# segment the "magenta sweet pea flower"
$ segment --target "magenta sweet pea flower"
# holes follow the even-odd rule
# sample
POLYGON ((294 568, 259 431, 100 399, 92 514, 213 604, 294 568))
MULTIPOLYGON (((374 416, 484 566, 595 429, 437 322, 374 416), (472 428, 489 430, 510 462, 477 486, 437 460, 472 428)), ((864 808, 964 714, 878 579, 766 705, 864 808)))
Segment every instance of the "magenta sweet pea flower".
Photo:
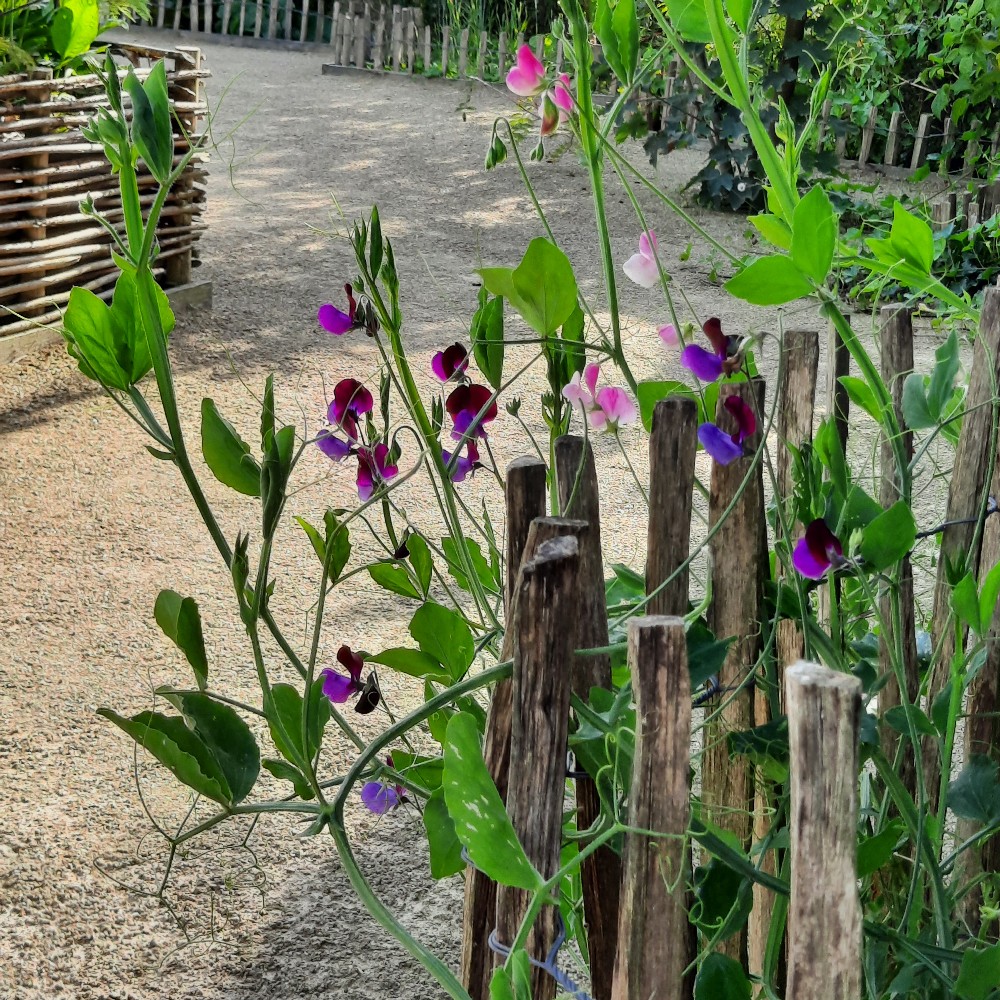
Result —
POLYGON ((520 97, 533 97, 541 92, 544 86, 545 76, 545 68, 543 64, 535 55, 529 45, 523 43, 517 51, 516 62, 507 75, 506 80, 507 88, 520 97))
POLYGON ((454 389, 446 401, 446 408, 453 421, 452 439, 460 441, 465 437, 485 438, 487 434, 484 424, 494 420, 498 413, 497 404, 489 388, 475 383, 461 385, 454 389))
POLYGON ((352 449, 351 444, 338 438, 329 429, 323 428, 318 434, 315 442, 322 452, 334 461, 340 462, 346 459, 351 453, 352 449))
POLYGON ((542 138, 552 135, 558 128, 560 121, 559 109, 553 100, 550 92, 546 92, 541 101, 541 119, 540 134, 542 138))
POLYGON ((373 409, 373 397, 369 390, 360 382, 352 378, 344 378, 334 388, 334 397, 328 407, 328 418, 331 424, 340 426, 353 440, 357 441, 357 420, 373 409))
POLYGON ((446 449, 442 449, 442 457, 446 468, 451 467, 450 478, 452 482, 459 483, 474 475, 475 471, 482 467, 480 462, 478 449, 473 439, 469 439, 467 443, 467 448, 464 456, 459 453, 457 457, 446 449))
POLYGON ((657 333, 665 347, 672 348, 679 346, 680 340, 677 329, 673 323, 662 326, 657 333))
POLYGON ((652 288, 660 282, 660 276, 655 255, 658 245, 656 234, 650 231, 641 235, 639 241, 639 251, 623 263, 623 271, 630 280, 644 288, 652 288))
POLYGON ((468 353, 465 347, 459 343, 455 343, 445 350, 437 352, 434 356, 431 363, 432 372, 440 381, 445 382, 465 372, 469 364, 468 353))
POLYGON ((571 83, 568 74, 563 73, 550 90, 552 100, 559 112, 559 124, 564 124, 569 118, 573 111, 573 99, 570 89, 571 83))
MULTIPOLYGON (((362 787, 361 794, 362 802, 369 810, 377 815, 383 815, 397 808, 403 803, 407 801, 404 787, 398 784, 392 786, 379 781, 372 781, 367 783, 362 787)), ((392 756, 390 755, 386 758, 386 762, 390 767, 394 767, 392 756)))
POLYGON ((569 383, 563 388, 563 396, 571 403, 580 407, 593 429, 615 432, 619 426, 634 422, 638 415, 636 406, 623 388, 612 386, 606 386, 598 390, 596 386, 600 373, 599 364, 591 363, 586 366, 583 373, 576 372, 569 383))
POLYGON ((730 374, 738 368, 741 362, 737 338, 727 336, 723 333, 720 320, 713 316, 703 324, 703 331, 714 349, 710 352, 698 345, 690 344, 681 352, 680 360, 682 365, 694 374, 701 382, 714 382, 724 374, 730 374))
POLYGON ((815 519, 807 527, 804 537, 797 542, 792 555, 793 566, 801 575, 814 580, 822 579, 831 567, 836 567, 844 562, 842 545, 826 524, 823 519, 815 519))
POLYGON ((721 465, 727 465, 744 455, 744 442, 756 432, 756 418, 751 408, 738 396, 728 396, 724 402, 724 408, 736 421, 737 429, 734 433, 728 434, 713 423, 702 423, 698 429, 698 438, 708 454, 721 465))
POLYGON ((320 307, 317 316, 320 325, 328 332, 339 337, 360 325, 356 319, 356 305, 351 284, 344 285, 348 300, 349 309, 346 314, 331 304, 325 304, 320 307))
POLYGON ((357 448, 358 468, 356 483, 359 497, 363 502, 369 500, 377 487, 386 483, 398 475, 398 466, 389 463, 390 448, 382 442, 373 448, 361 447, 357 448))
POLYGON ((361 680, 364 660, 360 654, 353 652, 349 646, 342 645, 337 654, 337 661, 347 669, 347 674, 341 674, 328 667, 322 672, 323 684, 322 689, 327 698, 335 704, 344 704, 355 694, 360 694, 366 686, 361 680))

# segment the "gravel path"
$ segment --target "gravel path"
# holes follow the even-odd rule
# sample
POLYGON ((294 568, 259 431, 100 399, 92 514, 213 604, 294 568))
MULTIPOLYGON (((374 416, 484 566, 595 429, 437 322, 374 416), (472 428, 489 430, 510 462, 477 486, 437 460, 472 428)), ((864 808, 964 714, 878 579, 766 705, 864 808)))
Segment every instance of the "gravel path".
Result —
MULTIPOLYGON (((0 802, 0 999, 337 998, 436 996, 420 968, 388 944, 354 898, 327 839, 299 840, 294 824, 271 818, 252 831, 235 823, 180 856, 164 906, 149 895, 158 888, 165 854, 135 793, 138 772, 150 812, 168 826, 182 819, 188 799, 174 782, 164 780, 94 709, 104 704, 129 713, 149 707, 155 685, 188 682, 182 660, 152 623, 152 602, 162 586, 196 596, 203 611, 214 685, 238 697, 259 701, 246 644, 234 622, 225 573, 172 468, 147 456, 136 429, 83 379, 60 349, 23 360, 0 372, 0 545, 0 802)), ((493 118, 512 109, 505 94, 432 82, 320 76, 321 56, 206 46, 210 97, 219 110, 201 272, 214 280, 215 311, 185 319, 172 337, 179 392, 194 441, 201 396, 213 395, 223 412, 252 439, 263 378, 273 369, 284 418, 315 427, 330 385, 346 374, 370 377, 376 368, 370 343, 362 336, 333 341, 318 333, 313 316, 353 272, 348 246, 320 232, 340 225, 333 198, 349 220, 378 202, 399 263, 409 344, 423 371, 431 352, 466 334, 476 292, 473 270, 480 262, 514 264, 538 228, 513 166, 486 175, 481 167, 493 118)), ((460 916, 460 884, 432 886, 421 851, 419 817, 403 810, 377 823, 359 813, 354 821, 360 859, 411 928, 453 956, 460 916)), ((277 614, 300 644, 316 577, 314 561, 291 515, 319 518, 325 506, 351 505, 351 482, 344 470, 330 471, 317 453, 305 461, 278 562, 277 614)), ((531 166, 543 202, 588 294, 597 301, 599 266, 583 169, 571 149, 550 163, 531 166)), ((328 611, 322 662, 329 662, 341 642, 373 650, 397 640, 412 608, 364 589, 342 588, 328 611)), ((600 461, 607 474, 609 556, 640 566, 645 524, 614 446, 600 441, 600 461)), ((713 263, 697 243, 689 259, 672 270, 699 315, 720 314, 730 330, 776 329, 775 315, 733 303, 707 278, 713 263)), ((653 331, 666 319, 654 295, 626 286, 622 309, 639 376, 671 372, 653 331)), ((252 505, 207 482, 228 537, 257 524, 252 505)), ((610 198, 617 259, 633 252, 638 230, 622 192, 610 198)), ((680 254, 690 237, 664 208, 647 206, 667 254, 680 254)), ((695 212, 722 239, 740 245, 744 221, 695 212)), ((501 465, 527 447, 500 419, 496 439, 501 465)), ((690 154, 676 154, 662 180, 675 189, 696 169, 690 154)), ((416 686, 388 677, 384 682, 394 707, 405 709, 419 694, 416 686)), ((405 499, 415 521, 432 529, 418 483, 405 499)), ((472 497, 495 493, 484 475, 469 488, 472 497)), ((815 326, 815 316, 797 313, 785 321, 815 326)))

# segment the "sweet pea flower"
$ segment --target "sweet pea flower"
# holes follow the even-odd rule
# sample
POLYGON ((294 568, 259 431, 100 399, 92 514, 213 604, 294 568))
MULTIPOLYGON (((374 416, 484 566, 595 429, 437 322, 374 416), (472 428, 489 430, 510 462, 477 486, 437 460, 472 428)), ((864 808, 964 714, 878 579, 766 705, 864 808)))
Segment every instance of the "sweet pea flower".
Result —
POLYGON ((741 362, 739 354, 737 338, 727 336, 723 333, 720 320, 713 316, 703 324, 703 331, 712 345, 713 351, 709 352, 699 345, 689 344, 681 353, 680 360, 682 365, 703 382, 714 382, 724 374, 730 374, 738 368, 741 362))
POLYGON ((638 252, 626 260, 623 265, 623 271, 630 280, 644 288, 652 288, 660 282, 660 276, 655 254, 658 248, 658 242, 654 232, 650 231, 640 234, 638 252))
POLYGON ((442 458, 446 468, 451 467, 450 477, 452 482, 459 483, 472 476, 481 466, 478 449, 473 439, 469 439, 467 443, 466 456, 459 454, 456 458, 454 453, 442 448, 442 458))
POLYGON ((831 567, 835 567, 844 562, 842 545, 822 518, 812 521, 807 527, 804 536, 797 542, 792 555, 793 566, 802 576, 815 580, 822 579, 831 567))
POLYGON ((337 661, 347 669, 347 674, 341 674, 330 668, 324 669, 322 673, 323 684, 322 691, 333 704, 344 704, 355 694, 359 694, 366 688, 361 679, 364 660, 360 654, 353 652, 349 646, 342 645, 337 654, 337 661))
POLYGON ((358 460, 357 487, 359 498, 363 501, 369 500, 377 487, 386 483, 398 475, 398 466, 389 463, 389 447, 383 443, 379 443, 372 448, 359 447, 356 452, 358 460))
POLYGON ((556 131, 560 122, 560 117, 559 110, 552 98, 551 92, 546 92, 541 101, 541 119, 540 134, 542 138, 548 137, 556 131))
POLYGON ((674 324, 670 323, 663 326, 658 330, 658 335, 665 346, 669 348, 675 348, 679 346, 680 340, 677 329, 674 324))
POLYGON ((563 388, 563 396, 572 404, 580 406, 592 429, 615 432, 619 426, 634 422, 638 415, 637 408, 624 389, 613 386, 606 386, 598 390, 596 386, 600 373, 599 364, 591 363, 586 366, 583 373, 576 372, 569 383, 563 388))
POLYGON ((442 382, 446 382, 455 376, 464 373, 468 366, 468 353, 465 347, 459 343, 455 343, 443 351, 437 352, 432 359, 431 366, 433 374, 442 382))
POLYGON ((573 111, 573 100, 570 89, 571 82, 569 76, 565 73, 560 75, 550 91, 551 97, 559 112, 559 124, 564 124, 569 118, 573 111))
MULTIPOLYGON (((405 790, 401 785, 392 786, 379 781, 372 781, 367 783, 362 787, 361 796, 363 804, 373 813, 377 815, 383 815, 397 808, 406 801, 405 790)), ((391 767, 395 765, 390 754, 386 759, 386 763, 391 767)))
POLYGON ((334 396, 328 408, 328 418, 331 424, 339 426, 353 439, 357 439, 357 420, 373 409, 373 397, 369 390, 360 382, 352 378, 344 378, 334 388, 334 396))
POLYGON ((489 388, 475 383, 461 385, 454 389, 446 401, 446 408, 453 421, 454 427, 451 435, 454 440, 460 441, 465 437, 485 438, 487 433, 484 425, 497 417, 498 407, 489 388))
POLYGON ((713 423, 702 423, 698 429, 698 438, 708 454, 721 465, 727 465, 744 455, 744 442, 756 432, 756 418, 751 408, 738 396, 730 396, 725 399, 723 406, 736 421, 737 429, 734 433, 728 434, 713 423))
POLYGON ((356 305, 351 284, 348 283, 344 285, 348 300, 349 309, 346 314, 331 304, 325 304, 320 307, 317 316, 320 325, 328 332, 336 336, 340 336, 361 325, 356 318, 356 305))
POLYGON ((545 68, 543 64, 535 55, 529 45, 523 43, 518 50, 515 64, 508 73, 506 79, 507 88, 517 95, 523 97, 533 97, 540 93, 544 87, 545 73, 545 68))

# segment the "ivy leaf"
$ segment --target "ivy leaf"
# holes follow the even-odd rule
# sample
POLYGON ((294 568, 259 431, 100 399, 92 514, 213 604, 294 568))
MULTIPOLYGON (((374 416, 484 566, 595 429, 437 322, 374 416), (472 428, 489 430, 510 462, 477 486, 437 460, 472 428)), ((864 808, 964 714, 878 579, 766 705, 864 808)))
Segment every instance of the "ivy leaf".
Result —
POLYGON ((984 827, 1000 820, 1000 787, 997 764, 986 755, 973 755, 959 774, 949 785, 947 802, 949 807, 959 818, 975 822, 984 827))
POLYGON ((725 289, 733 296, 755 305, 781 305, 811 294, 813 286, 787 255, 775 255, 757 259, 725 283, 725 289))
POLYGON ((464 844, 473 863, 491 879, 501 884, 527 890, 538 890, 545 882, 528 860, 512 826, 504 805, 487 769, 481 750, 479 730, 473 717, 466 713, 456 713, 448 723, 444 744, 444 764, 443 785, 445 801, 459 840, 464 844))

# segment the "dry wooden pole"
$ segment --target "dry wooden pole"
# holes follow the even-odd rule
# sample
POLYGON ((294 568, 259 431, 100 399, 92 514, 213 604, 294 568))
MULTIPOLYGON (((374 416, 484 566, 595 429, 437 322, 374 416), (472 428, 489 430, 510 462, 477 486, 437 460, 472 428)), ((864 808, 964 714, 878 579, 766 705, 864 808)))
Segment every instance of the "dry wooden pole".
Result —
POLYGON ((373 50, 373 63, 374 69, 378 72, 383 72, 385 65, 384 47, 385 29, 385 16, 383 11, 380 16, 376 26, 375 40, 373 50))
MULTIPOLYGON (((950 603, 949 566, 975 574, 979 571, 983 524, 979 519, 984 510, 989 464, 983 457, 993 454, 992 426, 998 410, 996 386, 1000 385, 1000 288, 988 287, 985 291, 965 405, 966 410, 951 472, 946 522, 974 522, 950 524, 942 534, 934 601, 932 636, 938 657, 933 667, 928 692, 930 704, 949 681, 951 661, 955 651, 955 634, 950 603)), ((924 775, 931 812, 936 812, 940 777, 940 742, 928 740, 924 752, 924 775)))
POLYGON ((469 28, 467 27, 462 29, 460 37, 460 41, 458 71, 458 75, 461 80, 467 76, 468 56, 469 28))
POLYGON ((920 115, 913 149, 910 161, 910 169, 914 170, 925 164, 927 153, 927 145, 931 119, 930 114, 925 113, 920 115))
MULTIPOLYGON (((161 30, 164 26, 164 20, 166 7, 165 0, 160 0, 157 6, 156 27, 161 30)), ((227 0, 227 9, 232 0, 227 0)))
POLYGON ((355 17, 354 22, 354 64, 359 69, 365 69, 365 48, 366 40, 365 21, 360 15, 355 17))
MULTIPOLYGON (((712 463, 708 524, 715 533, 710 541, 712 602, 708 615, 711 630, 719 637, 735 637, 718 677, 723 691, 721 707, 713 704, 705 724, 705 747, 702 763, 702 800, 711 821, 733 833, 745 848, 750 848, 751 820, 754 800, 752 767, 745 756, 730 758, 727 733, 752 728, 754 712, 751 678, 760 652, 760 616, 765 565, 762 538, 765 524, 762 472, 759 461, 751 473, 753 451, 760 445, 764 399, 764 380, 756 379, 746 383, 725 385, 721 389, 716 419, 719 426, 728 432, 736 431, 735 421, 723 405, 729 396, 738 396, 759 415, 757 432, 745 443, 747 456, 725 465, 712 463), (735 502, 724 522, 719 520, 735 498, 735 502)), ((719 949, 737 960, 745 960, 746 933, 729 938, 719 949)))
MULTIPOLYGON (((573 633, 564 627, 576 612, 579 595, 579 552, 576 538, 568 537, 547 540, 522 570, 515 626, 511 768, 506 806, 515 831, 529 860, 544 877, 551 877, 559 869, 562 840, 562 818, 573 656, 573 633)), ((511 943, 531 903, 531 892, 500 886, 497 901, 497 934, 502 944, 511 943)), ((558 910, 547 905, 536 921, 527 942, 529 953, 543 960, 555 939, 558 910)), ((556 981, 544 970, 533 969, 531 996, 536 1000, 554 1000, 556 981)))
MULTIPOLYGON (((564 515, 586 522, 590 528, 578 536, 580 551, 580 599, 571 624, 562 626, 573 634, 575 649, 606 647, 609 639, 601 540, 599 487, 592 449, 581 436, 563 436, 557 440, 555 448, 556 471, 560 508, 564 515)), ((594 853, 583 865, 581 873, 590 962, 593 1000, 610 1000, 618 932, 621 859, 609 846, 594 853)), ((573 690, 586 701, 593 687, 611 688, 610 657, 603 654, 595 656, 577 656, 574 663, 573 690)), ((590 777, 576 779, 577 825, 580 830, 589 828, 601 815, 601 804, 596 786, 590 777)))
POLYGON ((863 128, 858 161, 860 166, 867 163, 870 156, 877 120, 877 109, 873 107, 870 112, 866 124, 863 128))
POLYGON ((898 163, 900 154, 901 136, 902 111, 895 111, 891 115, 884 157, 885 165, 894 166, 898 163))
POLYGON ((432 37, 431 28, 428 24, 423 30, 423 49, 424 69, 425 73, 430 68, 432 61, 432 37))
POLYGON ((486 58, 488 43, 488 35, 486 31, 480 31, 479 42, 477 57, 477 78, 481 80, 485 79, 485 72, 486 58))
POLYGON ((247 0, 240 0, 239 20, 238 29, 238 35, 242 37, 245 33, 246 25, 246 10, 247 0))
POLYGON ((263 20, 264 4, 263 0, 257 0, 253 34, 255 38, 261 37, 263 20))
POLYGON ((417 29, 411 13, 411 18, 406 28, 407 46, 407 73, 412 75, 414 71, 415 55, 415 51, 417 36, 417 29))
MULTIPOLYGON (((523 554, 529 553, 529 540, 535 520, 544 516, 547 501, 545 464, 539 459, 527 457, 515 460, 507 469, 505 491, 506 495, 507 529, 505 548, 506 571, 504 604, 508 624, 513 620, 512 605, 523 554)), ((461 979, 472 1000, 488 1000, 493 961, 488 939, 496 920, 496 885, 482 872, 470 867, 466 872, 461 979)), ((509 768, 512 699, 511 681, 500 681, 493 692, 486 731, 485 758, 492 777, 502 797, 506 798, 509 768)), ((505 640, 507 656, 513 644, 513 628, 509 628, 505 640)))
POLYGON ((628 650, 636 709, 635 747, 629 805, 629 823, 634 828, 657 831, 663 838, 630 834, 626 837, 623 856, 624 883, 612 1000, 631 1000, 654 997, 658 1000, 689 1000, 693 995, 693 954, 681 944, 690 938, 685 893, 690 876, 688 852, 684 849, 690 809, 689 771, 691 720, 691 699, 684 620, 677 617, 641 617, 629 621, 628 650))
POLYGON ((442 42, 441 71, 442 77, 446 79, 448 70, 450 43, 450 26, 444 25, 442 32, 442 42))
POLYGON ((941 147, 940 158, 938 162, 938 172, 943 175, 950 173, 950 160, 954 152, 953 145, 954 124, 950 115, 946 115, 944 119, 941 147))
POLYGON ((345 11, 343 18, 343 31, 341 47, 340 62, 345 67, 350 65, 351 56, 353 48, 353 31, 354 23, 349 9, 345 11))
MULTIPOLYGON (((172 26, 175 31, 179 30, 183 5, 183 2, 177 2, 174 7, 173 18, 173 22, 172 26)), ((246 0, 243 1, 245 5, 246 0)))
POLYGON ((277 39, 277 33, 278 4, 277 0, 269 0, 268 7, 268 13, 267 32, 266 37, 269 39, 277 39))
POLYGON ((505 77, 506 70, 507 42, 507 36, 505 32, 501 32, 498 41, 498 79, 502 81, 505 77))
POLYGON ((402 36, 402 15, 401 8, 397 5, 393 7, 391 37, 391 63, 393 72, 399 72, 401 66, 403 41, 402 36))
POLYGON ((196 33, 199 29, 199 5, 198 0, 190 0, 189 5, 189 30, 196 33))
MULTIPOLYGON (((289 0, 285 0, 283 27, 284 38, 289 41, 293 36, 293 29, 292 25, 293 15, 293 3, 289 0)), ((306 41, 306 26, 308 23, 308 14, 309 0, 303 0, 302 19, 302 25, 300 29, 300 41, 306 41)), ((320 17, 317 17, 317 23, 318 27, 317 36, 317 41, 321 40, 321 22, 320 17)), ((317 12, 320 14, 321 10, 317 12)))
MULTIPOLYGON (((884 720, 885 713, 901 703, 901 690, 894 666, 893 647, 897 647, 902 655, 898 665, 903 674, 908 702, 913 703, 918 697, 920 681, 917 657, 913 578, 909 556, 901 561, 898 578, 891 582, 897 592, 901 633, 897 638, 890 591, 884 589, 880 595, 880 607, 883 624, 879 652, 880 673, 890 677, 879 695, 880 734, 882 747, 890 761, 894 760, 900 737, 884 720)), ((910 311, 907 307, 888 306, 880 309, 882 377, 891 391, 896 418, 902 431, 902 449, 907 463, 913 458, 913 434, 905 428, 902 409, 903 383, 913 368, 913 333, 910 311)), ((896 466, 892 441, 883 433, 881 448, 881 481, 879 502, 886 510, 901 498, 900 471, 896 466)), ((912 795, 916 787, 913 753, 914 748, 903 756, 899 777, 912 795)))
POLYGON ((950 192, 942 196, 932 204, 932 220, 936 229, 942 229, 956 221, 957 211, 957 197, 955 192, 950 192))
POLYGON ((690 532, 697 437, 697 407, 692 399, 674 397, 657 403, 654 412, 649 447, 650 482, 649 487, 649 514, 646 571, 646 594, 652 596, 647 609, 651 615, 683 615, 687 613, 689 597, 689 571, 685 564, 689 554, 690 532))
POLYGON ((814 1000, 857 1000, 861 993, 862 916, 857 887, 858 744, 861 704, 860 680, 802 660, 785 671, 785 691, 788 714, 790 754, 790 808, 791 896, 788 923, 789 970, 786 997, 814 1000))

